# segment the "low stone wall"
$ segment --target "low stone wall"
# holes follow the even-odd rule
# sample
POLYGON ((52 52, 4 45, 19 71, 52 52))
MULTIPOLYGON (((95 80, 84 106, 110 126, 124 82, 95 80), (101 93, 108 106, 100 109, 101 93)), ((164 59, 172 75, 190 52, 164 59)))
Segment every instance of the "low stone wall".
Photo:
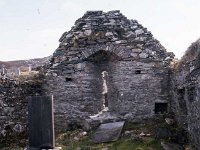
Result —
POLYGON ((29 96, 40 95, 42 94, 42 80, 38 79, 41 77, 37 76, 36 77, 27 79, 22 81, 19 81, 7 78, 1 78, 0 81, 0 143, 7 144, 9 144, 16 141, 21 142, 20 139, 27 135, 27 131, 28 119, 27 121, 28 110, 27 106, 28 102, 26 98, 29 96))

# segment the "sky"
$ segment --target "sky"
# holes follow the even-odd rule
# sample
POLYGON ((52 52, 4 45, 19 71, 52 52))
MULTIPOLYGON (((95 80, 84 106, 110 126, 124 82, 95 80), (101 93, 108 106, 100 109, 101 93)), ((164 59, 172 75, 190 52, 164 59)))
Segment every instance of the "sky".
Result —
POLYGON ((0 61, 28 59, 45 57, 53 54, 59 44, 59 39, 64 32, 70 30, 76 20, 84 15, 87 10, 102 10, 106 12, 112 10, 119 10, 129 19, 135 19, 150 31, 151 31, 154 37, 170 52, 174 52, 177 58, 179 58, 183 55, 185 50, 189 47, 191 43, 196 41, 200 36, 200 0, 0 0, 0 61))

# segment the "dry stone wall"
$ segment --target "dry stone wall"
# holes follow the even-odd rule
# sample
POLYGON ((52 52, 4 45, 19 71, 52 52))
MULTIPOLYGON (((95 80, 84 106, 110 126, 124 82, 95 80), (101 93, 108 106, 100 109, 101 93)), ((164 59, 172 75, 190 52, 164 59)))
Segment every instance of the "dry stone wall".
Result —
POLYGON ((28 110, 27 106, 28 102, 26 98, 29 96, 40 95, 42 95, 42 83, 40 79, 38 77, 31 80, 25 80, 21 82, 22 81, 1 77, 0 78, 0 140, 1 146, 4 144, 8 144, 7 146, 15 142, 19 142, 18 143, 22 142, 26 143, 26 141, 20 141, 22 137, 23 138, 27 138, 27 129, 28 119, 27 121, 28 110))

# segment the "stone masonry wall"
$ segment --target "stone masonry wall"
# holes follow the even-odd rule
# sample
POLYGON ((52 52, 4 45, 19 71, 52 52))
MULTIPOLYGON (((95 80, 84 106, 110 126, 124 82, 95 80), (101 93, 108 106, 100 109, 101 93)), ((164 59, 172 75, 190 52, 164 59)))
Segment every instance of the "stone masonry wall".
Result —
POLYGON ((60 120, 61 122, 57 125, 67 126, 67 121, 82 119, 86 119, 90 116, 94 115, 100 112, 103 108, 103 102, 102 98, 103 84, 101 74, 101 72, 105 70, 108 71, 108 106, 109 110, 121 115, 130 120, 146 118, 150 118, 154 116, 155 102, 168 103, 168 105, 170 100, 169 93, 169 69, 162 69, 157 66, 160 62, 151 62, 151 63, 119 61, 120 62, 110 63, 108 66, 100 68, 91 63, 85 63, 85 67, 84 71, 80 71, 76 73, 71 76, 72 81, 66 81, 66 76, 61 75, 57 75, 54 77, 50 76, 47 80, 48 93, 54 95, 55 103, 56 118, 62 117, 60 119, 56 119, 56 121, 60 120), (141 70, 141 74, 136 74, 137 69, 141 70))
POLYGON ((38 77, 27 80, 19 81, 7 78, 0 78, 0 143, 3 144, 8 144, 7 146, 11 144, 16 142, 20 144, 21 143, 26 143, 26 140, 24 141, 20 139, 25 138, 27 139, 27 126, 28 122, 27 121, 28 109, 27 107, 28 101, 26 100, 27 96, 42 95, 42 83, 39 77, 38 75, 38 77))
POLYGON ((199 53, 200 47, 200 43, 198 39, 197 41, 190 46, 183 57, 178 66, 175 72, 173 80, 174 84, 174 99, 173 97, 174 103, 174 111, 178 120, 179 124, 188 129, 189 133, 191 134, 192 140, 195 144, 196 148, 199 149, 200 145, 200 139, 198 135, 200 134, 200 108, 199 110, 200 104, 200 76, 199 78, 200 70, 199 68, 200 64, 199 60, 200 56, 199 53))
POLYGON ((155 116, 155 103, 167 103, 169 110, 170 100, 170 89, 169 85, 170 69, 170 62, 173 58, 173 53, 166 52, 163 46, 157 40, 153 38, 152 34, 135 20, 129 20, 118 11, 112 11, 105 13, 101 11, 89 11, 81 18, 76 21, 74 27, 69 31, 64 33, 60 39, 60 44, 57 50, 55 51, 51 60, 52 66, 47 70, 46 77, 46 93, 54 95, 55 99, 55 119, 57 128, 66 128, 68 124, 74 120, 82 120, 87 119, 99 113, 103 110, 103 86, 102 71, 108 72, 108 76, 107 83, 108 91, 107 95, 109 112, 116 114, 122 119, 136 120, 146 118, 151 118, 155 116))

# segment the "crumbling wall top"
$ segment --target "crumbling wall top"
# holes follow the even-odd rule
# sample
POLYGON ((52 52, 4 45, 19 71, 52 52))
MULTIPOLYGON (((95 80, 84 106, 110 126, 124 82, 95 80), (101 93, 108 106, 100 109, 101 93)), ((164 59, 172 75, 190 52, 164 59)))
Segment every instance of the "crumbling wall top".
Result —
POLYGON ((154 38, 150 31, 149 31, 135 20, 130 20, 125 17, 118 9, 113 11, 106 12, 100 11, 87 11, 83 16, 76 21, 74 26, 72 27, 70 31, 63 33, 60 39, 60 44, 58 48, 54 53, 52 59, 54 64, 63 61, 68 61, 76 59, 83 60, 88 57, 101 50, 108 51, 115 54, 123 59, 135 60, 142 59, 149 59, 158 61, 162 61, 165 63, 171 61, 175 55, 172 53, 166 52, 166 49, 161 45, 159 41, 154 38))

